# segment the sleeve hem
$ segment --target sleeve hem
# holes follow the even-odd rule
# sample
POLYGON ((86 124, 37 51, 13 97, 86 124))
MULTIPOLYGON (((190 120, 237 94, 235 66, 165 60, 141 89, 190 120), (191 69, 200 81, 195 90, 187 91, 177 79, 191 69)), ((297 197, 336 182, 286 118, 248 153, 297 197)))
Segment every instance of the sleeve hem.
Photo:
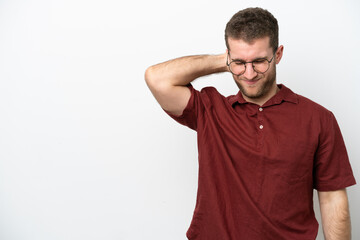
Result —
POLYGON ((330 183, 326 182, 317 184, 318 185, 313 188, 319 191, 333 191, 343 189, 347 187, 349 187, 355 185, 356 183, 355 179, 353 177, 349 177, 351 178, 345 179, 347 180, 340 183, 330 183))
POLYGON ((182 115, 175 115, 162 108, 169 116, 175 119, 181 119, 185 117, 185 113, 188 111, 189 111, 191 101, 192 101, 194 97, 194 92, 193 94, 194 89, 191 83, 187 84, 189 85, 186 85, 189 89, 191 93, 191 95, 186 106, 181 114, 182 115))

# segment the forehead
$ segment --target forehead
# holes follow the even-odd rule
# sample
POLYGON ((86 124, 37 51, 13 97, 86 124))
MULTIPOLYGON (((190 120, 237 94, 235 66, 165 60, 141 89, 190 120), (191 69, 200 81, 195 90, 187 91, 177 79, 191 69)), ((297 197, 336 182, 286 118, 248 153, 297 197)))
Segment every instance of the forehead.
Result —
POLYGON ((264 57, 265 57, 271 54, 272 50, 270 46, 270 41, 269 37, 263 37, 265 38, 256 39, 250 42, 247 42, 241 39, 237 39, 229 38, 228 41, 229 49, 231 56, 232 59, 237 59, 237 58, 245 60, 251 60, 255 58, 264 57))

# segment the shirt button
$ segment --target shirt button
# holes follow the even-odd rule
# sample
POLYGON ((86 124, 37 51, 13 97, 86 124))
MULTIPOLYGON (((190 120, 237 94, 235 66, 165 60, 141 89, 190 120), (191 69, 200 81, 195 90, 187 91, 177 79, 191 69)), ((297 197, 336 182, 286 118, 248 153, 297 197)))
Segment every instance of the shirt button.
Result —
POLYGON ((263 111, 263 108, 260 107, 259 110, 260 112, 263 111))
POLYGON ((263 125, 260 125, 259 128, 262 129, 263 129, 263 125))

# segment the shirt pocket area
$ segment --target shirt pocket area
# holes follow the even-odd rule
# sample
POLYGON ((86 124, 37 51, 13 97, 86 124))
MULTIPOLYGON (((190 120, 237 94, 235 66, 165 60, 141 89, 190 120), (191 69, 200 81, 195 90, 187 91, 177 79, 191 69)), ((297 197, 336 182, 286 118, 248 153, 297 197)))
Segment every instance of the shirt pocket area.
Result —
POLYGON ((283 141, 278 144, 276 154, 274 158, 270 159, 269 164, 270 162, 272 172, 277 176, 281 176, 281 179, 285 181, 289 184, 294 184, 298 182, 302 182, 308 180, 312 177, 313 169, 313 165, 316 147, 306 142, 295 139, 290 139, 287 141, 283 141))

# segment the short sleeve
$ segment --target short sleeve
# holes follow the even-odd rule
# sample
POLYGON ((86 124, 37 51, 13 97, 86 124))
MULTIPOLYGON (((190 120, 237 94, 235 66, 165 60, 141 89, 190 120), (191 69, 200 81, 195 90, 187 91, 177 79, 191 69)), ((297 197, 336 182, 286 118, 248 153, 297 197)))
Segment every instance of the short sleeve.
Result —
POLYGON ((320 133, 319 146, 315 154, 314 169, 314 188, 320 191, 335 191, 356 184, 356 183, 349 160, 344 141, 339 127, 334 115, 330 111, 326 121, 323 121, 325 126, 322 126, 322 132, 320 133))
POLYGON ((197 125, 199 112, 203 109, 203 104, 200 96, 200 92, 193 88, 192 84, 190 82, 187 86, 190 90, 191 91, 191 95, 186 107, 185 108, 180 116, 175 116, 177 115, 172 114, 164 109, 163 110, 172 118, 179 123, 188 127, 196 131, 197 129, 197 125))

